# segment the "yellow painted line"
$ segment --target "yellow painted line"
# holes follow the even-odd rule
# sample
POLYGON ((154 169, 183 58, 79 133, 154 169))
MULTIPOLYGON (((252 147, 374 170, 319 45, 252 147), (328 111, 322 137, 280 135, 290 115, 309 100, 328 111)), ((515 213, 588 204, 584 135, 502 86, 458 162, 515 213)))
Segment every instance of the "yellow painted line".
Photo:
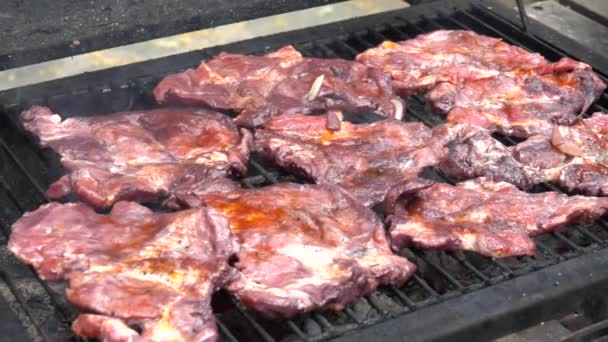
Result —
POLYGON ((0 91, 100 70, 155 59, 249 39, 326 24, 407 7, 408 3, 397 0, 352 0, 335 4, 322 6, 245 21, 146 41, 54 60, 7 70, 0 72, 0 91))

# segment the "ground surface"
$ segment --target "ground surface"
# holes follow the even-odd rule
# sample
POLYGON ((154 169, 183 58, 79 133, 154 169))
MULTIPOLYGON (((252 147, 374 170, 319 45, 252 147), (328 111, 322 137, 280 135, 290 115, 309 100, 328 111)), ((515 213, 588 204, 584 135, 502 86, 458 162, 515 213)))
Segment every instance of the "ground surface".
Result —
POLYGON ((0 47, 0 70, 16 66, 37 62, 149 39, 268 15, 336 2, 338 0, 310 0, 306 1, 280 0, 108 0, 45 0, 39 1, 17 0, 1 0, 0 5, 0 36, 2 40, 0 47))

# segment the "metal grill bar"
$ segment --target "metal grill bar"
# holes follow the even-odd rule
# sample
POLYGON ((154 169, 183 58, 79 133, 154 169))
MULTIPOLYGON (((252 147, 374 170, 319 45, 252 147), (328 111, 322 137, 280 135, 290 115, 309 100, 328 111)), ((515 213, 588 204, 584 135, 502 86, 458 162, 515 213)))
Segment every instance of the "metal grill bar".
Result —
POLYGON ((478 269, 469 262, 463 254, 459 253, 455 253, 452 257, 457 260, 464 265, 467 269, 475 274, 478 278, 484 282, 489 282, 490 278, 486 276, 478 269))
POLYGON ((591 239, 595 243, 600 245, 604 243, 601 239, 594 234, 590 232, 587 228, 580 226, 576 226, 575 229, 576 229, 591 239))
POLYGON ((295 332, 298 337, 303 340, 308 340, 308 337, 292 320, 288 320, 287 323, 290 329, 295 332))
POLYGON ((238 340, 224 324, 221 320, 216 318, 216 323, 223 336, 227 341, 234 342, 238 342, 238 340))
POLYGON ((416 304, 413 300, 397 287, 391 286, 390 288, 405 305, 407 305, 410 310, 415 310, 416 306, 416 304))
POLYGON ((12 281, 10 277, 6 276, 6 274, 2 271, 0 271, 0 278, 6 283, 24 311, 25 311, 30 322, 35 328, 37 333, 41 336, 44 341, 52 341, 52 340, 45 331, 45 330, 40 327, 35 316, 30 307, 26 302, 20 292, 12 281))
POLYGON ((265 330, 259 322, 248 312, 240 302, 233 297, 229 296, 230 300, 234 306, 238 311, 247 321, 255 330, 262 339, 266 342, 274 342, 275 340, 266 329, 265 330))
POLYGON ((50 202, 45 192, 37 181, 13 153, 11 149, 7 146, 3 139, 0 139, 0 147, 6 152, 13 162, 17 165, 20 170, 27 178, 34 187, 37 192, 44 198, 46 202, 50 202))
POLYGON ((553 232, 552 234, 565 243, 571 248, 577 251, 583 251, 584 249, 576 244, 576 243, 567 238, 562 234, 558 232, 553 232))
POLYGON ((427 264, 431 266, 436 270, 452 285, 459 291, 461 291, 464 287, 461 283, 454 278, 446 269, 442 267, 436 262, 429 260, 426 256, 419 254, 421 253, 416 253, 419 257, 420 259, 424 260, 427 264))
POLYGON ((346 307, 344 311, 347 315, 351 319, 356 322, 356 323, 361 324, 363 321, 358 318, 355 314, 353 310, 349 307, 346 307))
POLYGON ((431 288, 425 280, 416 274, 415 273, 412 277, 413 280, 425 290, 428 294, 435 299, 440 296, 433 288, 431 288))

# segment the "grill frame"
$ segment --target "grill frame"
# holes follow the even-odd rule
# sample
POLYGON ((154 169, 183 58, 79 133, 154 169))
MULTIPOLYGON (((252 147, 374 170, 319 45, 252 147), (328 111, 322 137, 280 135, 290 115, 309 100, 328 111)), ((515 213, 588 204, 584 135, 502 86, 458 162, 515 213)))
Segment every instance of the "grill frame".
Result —
MULTIPOLYGON (((1 111, 0 124, 0 203, 4 211, 0 212, 0 246, 0 294, 12 297, 12 306, 19 319, 27 323, 29 334, 44 340, 70 340, 69 323, 76 313, 61 294, 63 286, 41 282, 30 268, 17 262, 4 247, 10 224, 26 210, 32 210, 47 200, 44 190, 50 181, 58 178, 62 171, 55 158, 35 147, 33 140, 18 129, 17 116, 20 110, 33 104, 47 105, 63 116, 81 115, 130 109, 134 104, 139 108, 152 106, 151 88, 165 74, 196 66, 201 59, 208 59, 220 52, 261 53, 291 43, 306 55, 351 58, 357 51, 376 45, 381 39, 405 39, 438 28, 461 28, 504 38, 509 43, 532 48, 552 60, 565 55, 564 51, 539 38, 524 32, 516 25, 498 15, 503 10, 489 11, 481 2, 461 1, 443 1, 440 10, 435 3, 293 32, 284 33, 190 53, 11 90, 0 94, 1 111), (40 303, 51 309, 41 320, 40 303)), ((506 261, 484 261, 483 265, 492 264, 492 275, 478 266, 479 257, 464 253, 427 252, 405 249, 403 254, 419 265, 419 271, 404 288, 387 287, 361 300, 376 314, 362 319, 351 306, 339 315, 347 323, 337 324, 334 315, 317 312, 280 323, 282 331, 303 340, 318 340, 342 336, 340 340, 400 339, 406 334, 415 339, 426 340, 462 338, 489 339, 571 310, 584 298, 608 285, 608 224, 601 219, 598 224, 572 229, 585 239, 572 239, 572 232, 546 234, 536 239, 539 251, 535 257, 510 258, 506 261), (387 297, 400 304, 396 310, 388 310, 379 300, 387 297), (468 274, 463 281, 462 275, 449 271, 456 264, 468 274), (426 293, 420 301, 411 294, 426 293), (311 324, 318 334, 309 334, 311 324), (578 240, 592 241, 583 245, 578 240)), ((278 339, 271 323, 263 321, 249 313, 232 297, 220 294, 218 300, 231 309, 218 314, 218 325, 226 341, 237 341, 244 333, 231 315, 239 316, 248 326, 245 331, 257 334, 257 340, 273 341, 278 339)), ((296 178, 253 160, 249 176, 242 180, 244 186, 253 187, 296 178)), ((405 120, 418 120, 432 126, 442 121, 427 109, 420 97, 410 97, 405 120)), ((604 110, 608 97, 605 93, 592 110, 604 110)), ((541 27, 531 21, 530 32, 540 32, 541 27)), ((438 174, 432 174, 444 181, 451 181, 438 174)), ((604 79, 608 68, 603 68, 601 75, 604 79)), ((539 191, 555 189, 545 185, 539 191)), ((5 322, 0 322, 0 330, 4 330, 5 322)))

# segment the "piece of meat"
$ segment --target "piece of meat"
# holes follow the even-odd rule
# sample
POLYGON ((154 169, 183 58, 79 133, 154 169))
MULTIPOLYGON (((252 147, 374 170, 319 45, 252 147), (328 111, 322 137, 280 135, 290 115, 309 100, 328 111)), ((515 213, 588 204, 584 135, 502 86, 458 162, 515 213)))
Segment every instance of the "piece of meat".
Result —
POLYGON ((447 116, 447 121, 473 124, 509 136, 528 137, 538 134, 550 135, 554 124, 569 125, 576 123, 580 118, 580 114, 586 111, 589 107, 602 93, 606 86, 591 69, 588 65, 570 60, 564 59, 550 66, 551 73, 517 73, 513 75, 501 74, 491 77, 468 81, 462 84, 442 83, 426 94, 427 100, 436 111, 447 116))
POLYGON ((578 119, 578 115, 586 110, 601 94, 606 86, 587 64, 564 58, 555 63, 550 63, 539 54, 528 52, 521 48, 507 44, 498 39, 483 36, 467 31, 451 31, 441 30, 419 36, 413 39, 396 43, 387 41, 358 55, 357 60, 368 66, 379 68, 391 74, 393 87, 397 93, 407 95, 419 92, 427 92, 426 99, 436 111, 447 115, 449 121, 475 124, 490 130, 525 138, 535 134, 546 134, 551 131, 552 124, 574 124, 578 119))
POLYGON ((447 157, 439 164, 439 168, 444 174, 457 180, 465 180, 483 177, 490 181, 497 182, 502 181, 510 183, 524 190, 528 190, 545 180, 544 175, 539 169, 522 163, 515 158, 511 149, 495 139, 485 130, 469 125, 445 123, 445 129, 449 137, 447 145, 448 151, 447 157))
POLYGON ((93 314, 81 314, 73 324, 74 334, 88 338, 98 338, 103 341, 216 341, 217 334, 210 303, 212 293, 233 279, 235 272, 228 265, 228 258, 238 251, 238 244, 231 238, 228 219, 214 208, 203 207, 172 213, 156 213, 134 202, 117 202, 109 214, 99 214, 83 203, 71 203, 67 204, 51 203, 25 215, 14 224, 8 247, 22 261, 33 266, 44 280, 68 280, 67 294, 69 301, 93 314), (137 324, 141 329, 141 334, 128 326, 137 324))
POLYGON ((513 155, 518 161, 543 173, 546 180, 559 186, 567 192, 578 193, 595 196, 608 196, 608 116, 602 113, 595 113, 592 117, 581 120, 578 124, 571 126, 555 126, 551 136, 535 136, 513 147, 513 155))
POLYGON ((572 222, 589 222, 603 215, 608 208, 608 198, 569 196, 555 192, 533 193, 526 193, 505 182, 493 183, 483 178, 479 178, 454 185, 439 183, 423 180, 410 180, 392 189, 385 204, 393 246, 400 247, 410 245, 426 249, 439 249, 457 251, 471 251, 491 257, 503 257, 521 255, 534 255, 535 245, 530 237, 549 231, 559 229, 572 222))
POLYGON ((405 102, 393 94, 390 82, 390 75, 375 68, 367 67, 357 62, 338 59, 305 58, 291 46, 287 46, 263 56, 241 55, 223 53, 209 61, 201 64, 198 68, 165 77, 157 86, 154 91, 156 99, 159 103, 173 102, 206 106, 217 109, 235 111, 239 113, 235 120, 238 125, 251 128, 262 125, 272 117, 285 113, 297 113, 308 114, 332 109, 374 111, 387 117, 401 117, 405 102))
POLYGON ((425 167, 435 165, 440 161, 446 150, 433 137, 432 131, 420 123, 407 123, 397 120, 389 119, 369 124, 355 124, 345 121, 334 129, 327 129, 328 124, 337 119, 325 116, 309 116, 294 114, 286 114, 270 120, 263 128, 255 131, 255 150, 265 158, 272 161, 283 168, 319 184, 336 184, 348 190, 356 198, 366 206, 372 206, 382 202, 390 188, 408 178, 415 176, 425 167))
POLYGON ((328 309, 339 310, 383 284, 402 285, 416 269, 414 265, 403 258, 392 254, 388 244, 384 227, 374 212, 354 200, 345 190, 333 185, 281 183, 257 189, 243 189, 231 192, 209 192, 201 196, 201 200, 223 212, 229 219, 233 235, 241 247, 235 266, 239 271, 238 277, 227 289, 252 310, 268 318, 283 318, 315 309, 328 309))
POLYGON ((521 48, 507 44, 498 39, 479 35, 473 32, 456 30, 440 30, 426 34, 422 34, 413 39, 397 42, 385 41, 375 48, 369 49, 358 55, 356 60, 366 65, 380 69, 391 74, 393 87, 399 94, 406 95, 429 90, 441 83, 445 82, 456 85, 466 81, 480 79, 499 75, 500 73, 516 71, 523 72, 546 68, 549 62, 539 54, 528 52, 521 48))
POLYGON ((169 195, 177 196, 188 193, 190 188, 198 184, 225 177, 231 173, 245 174, 253 135, 244 129, 239 131, 227 116, 213 111, 200 109, 167 108, 145 111, 125 112, 108 115, 70 118, 62 121, 60 116, 52 113, 48 108, 36 106, 22 113, 23 126, 38 137, 42 146, 51 148, 61 156, 61 162, 70 173, 51 185, 48 192, 50 198, 59 198, 73 192, 82 200, 97 208, 109 207, 118 200, 145 202, 169 195))

